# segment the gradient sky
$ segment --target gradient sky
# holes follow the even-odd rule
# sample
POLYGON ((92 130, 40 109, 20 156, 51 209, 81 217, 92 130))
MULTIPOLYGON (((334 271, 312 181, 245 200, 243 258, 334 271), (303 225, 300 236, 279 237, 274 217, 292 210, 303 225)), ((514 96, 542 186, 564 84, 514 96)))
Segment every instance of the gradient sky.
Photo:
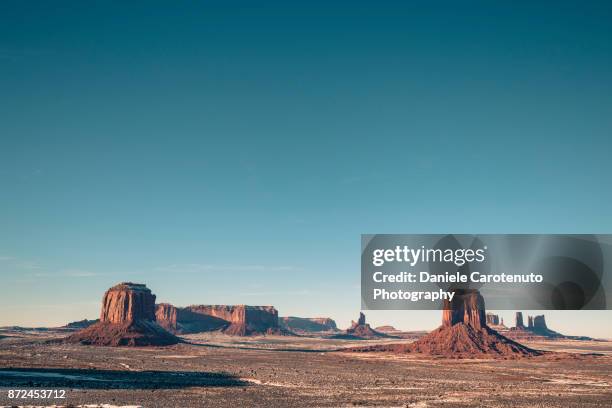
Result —
MULTIPOLYGON (((97 316, 103 290, 125 279, 146 283, 161 300, 181 305, 196 303, 275 304, 281 315, 332 316, 343 327, 360 311, 359 270, 360 233, 612 233, 612 168, 612 2, 375 2, 261 2, 161 2, 1 1, 0 10, 0 325, 48 325, 97 316)), ((564 333, 612 337, 611 312, 546 312, 550 326, 564 333)), ((404 329, 431 329, 439 323, 439 312, 368 312, 372 324, 391 324, 404 329)))

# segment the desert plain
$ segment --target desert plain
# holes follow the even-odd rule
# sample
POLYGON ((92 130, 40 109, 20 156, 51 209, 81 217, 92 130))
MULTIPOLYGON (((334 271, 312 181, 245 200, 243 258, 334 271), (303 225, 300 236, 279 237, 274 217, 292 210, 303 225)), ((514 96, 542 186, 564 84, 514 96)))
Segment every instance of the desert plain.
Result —
POLYGON ((448 359, 408 354, 343 352, 344 348, 385 343, 410 343, 413 339, 384 339, 366 340, 336 339, 318 335, 292 336, 276 335, 237 337, 215 332, 181 335, 183 343, 164 347, 98 347, 60 342, 67 334, 61 331, 16 331, 4 330, 0 342, 0 406, 100 406, 173 407, 262 407, 303 406, 482 407, 610 407, 612 398, 612 342, 558 339, 523 343, 536 349, 556 351, 550 355, 519 359, 448 359), (21 399, 8 398, 9 389, 61 389, 66 391, 66 398, 61 400, 21 399))

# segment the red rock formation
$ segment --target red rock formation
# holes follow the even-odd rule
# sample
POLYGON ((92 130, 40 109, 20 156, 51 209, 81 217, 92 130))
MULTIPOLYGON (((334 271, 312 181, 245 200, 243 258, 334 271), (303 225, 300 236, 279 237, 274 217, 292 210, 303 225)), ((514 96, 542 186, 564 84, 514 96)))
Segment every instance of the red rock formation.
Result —
POLYGON ((143 284, 125 283, 121 283, 107 290, 104 297, 100 319, 101 322, 118 323, 122 323, 130 321, 143 320, 155 321, 155 297, 147 287, 143 284))
POLYGON ((366 319, 364 314, 361 311, 357 322, 353 321, 350 328, 346 330, 346 335, 349 336, 361 338, 368 338, 389 337, 388 335, 379 332, 371 328, 369 324, 366 323, 366 319))
POLYGON ((243 336, 261 334, 284 334, 278 325, 278 312, 273 306, 221 305, 197 305, 179 308, 166 304, 157 305, 156 318, 159 323, 173 333, 193 333, 217 330, 221 330, 227 334, 243 336))
POLYGON ((100 321, 68 337, 66 341, 74 343, 108 346, 157 346, 175 344, 180 340, 162 328, 155 321, 155 296, 144 284, 120 283, 106 291, 103 300, 100 321))
POLYGON ((478 329, 486 326, 486 315, 484 305, 484 300, 478 291, 469 291, 465 293, 456 292, 451 304, 446 303, 443 312, 442 327, 450 327, 458 323, 464 323, 478 329))
POLYGON ((484 300, 477 290, 457 290, 452 303, 446 302, 441 326, 437 329, 415 342, 408 344, 379 345, 366 347, 353 348, 348 350, 361 352, 374 351, 382 351, 402 353, 416 353, 453 358, 487 357, 494 358, 517 358, 535 356, 542 353, 524 346, 501 335, 486 324, 484 300))
POLYGON ((173 333, 178 333, 177 316, 177 308, 170 304, 166 303, 156 304, 155 311, 155 319, 160 326, 173 333))

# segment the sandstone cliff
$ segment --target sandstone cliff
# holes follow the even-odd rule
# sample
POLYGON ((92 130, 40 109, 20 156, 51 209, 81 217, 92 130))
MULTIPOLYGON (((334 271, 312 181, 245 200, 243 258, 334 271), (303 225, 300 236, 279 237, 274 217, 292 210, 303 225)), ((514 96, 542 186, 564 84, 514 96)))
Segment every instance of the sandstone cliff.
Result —
POLYGON ((160 325, 174 333, 193 333, 218 330, 222 330, 225 334, 243 336, 261 334, 281 334, 282 331, 278 323, 278 312, 273 306, 221 305, 196 305, 180 308, 167 304, 158 304, 156 310, 156 318, 160 325))
POLYGON ((66 342, 107 346, 158 346, 178 343, 179 339, 159 326, 155 321, 155 296, 145 285, 126 282, 117 285, 107 290, 103 298, 100 321, 80 331, 73 334, 66 339, 66 342))

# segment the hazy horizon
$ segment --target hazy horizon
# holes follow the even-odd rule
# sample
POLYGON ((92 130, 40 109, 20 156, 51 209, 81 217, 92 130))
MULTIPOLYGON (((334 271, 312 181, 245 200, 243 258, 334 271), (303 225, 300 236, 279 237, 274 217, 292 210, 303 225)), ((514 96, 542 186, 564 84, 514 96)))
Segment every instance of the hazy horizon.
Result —
MULTIPOLYGON (((282 316, 331 316, 344 328, 360 311, 360 235, 371 233, 611 233, 612 115, 612 2, 569 2, 513 4, 444 2, 434 9, 428 2, 395 3, 298 3, 268 2, 255 8, 247 2, 179 4, 169 8, 133 3, 30 3, 8 1, 0 3, 0 85, 3 101, 0 134, 0 325, 51 325, 98 316, 103 291, 122 280, 146 283, 160 301, 178 304, 273 304, 282 316)), ((612 338, 611 312, 545 311, 549 327, 565 334, 612 338)), ((431 329, 440 324, 439 312, 378 312, 365 312, 373 326, 387 324, 410 330, 431 329)))

